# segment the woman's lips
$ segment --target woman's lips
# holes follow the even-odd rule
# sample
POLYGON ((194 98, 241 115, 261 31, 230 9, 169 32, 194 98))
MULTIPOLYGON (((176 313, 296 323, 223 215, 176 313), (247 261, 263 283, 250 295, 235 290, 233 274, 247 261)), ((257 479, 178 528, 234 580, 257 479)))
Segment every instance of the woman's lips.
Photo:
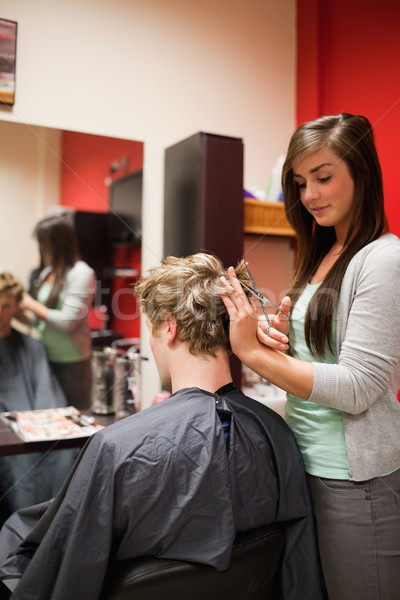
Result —
POLYGON ((329 207, 327 206, 323 206, 319 207, 313 207, 311 208, 311 212, 316 215, 318 215, 323 214, 321 213, 329 207))

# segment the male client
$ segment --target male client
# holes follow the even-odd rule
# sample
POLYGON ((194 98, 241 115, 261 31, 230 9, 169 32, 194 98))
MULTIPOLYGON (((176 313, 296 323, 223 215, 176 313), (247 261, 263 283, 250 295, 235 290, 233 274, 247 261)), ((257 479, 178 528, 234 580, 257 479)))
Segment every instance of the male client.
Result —
MULTIPOLYGON (((56 380, 51 374, 44 348, 40 342, 12 328, 12 320, 18 312, 23 293, 22 283, 10 273, 3 271, 0 275, 0 411, 15 411, 66 406, 66 400, 56 380)), ((0 457, 0 525, 15 510, 52 498, 59 490, 72 465, 76 455, 76 451, 59 451, 46 454, 34 453, 8 457, 0 457)))
MULTIPOLYGON (((137 289, 150 332, 150 343, 163 385, 171 387, 172 396, 161 403, 106 428, 92 437, 81 454, 66 484, 41 518, 0 570, 1 579, 21 576, 13 599, 97 600, 101 595, 109 562, 146 555, 200 562, 222 570, 229 566, 231 551, 236 532, 280 521, 285 529, 286 542, 282 573, 283 598, 293 600, 314 600, 324 598, 312 518, 301 456, 292 435, 282 419, 263 405, 246 397, 233 386, 229 363, 228 317, 220 295, 226 293, 219 280, 224 271, 219 260, 210 255, 198 254, 184 259, 169 257, 140 280, 137 289)), ((29 528, 22 510, 3 527, 0 549, 4 556, 4 544, 16 545, 16 530, 29 528)), ((237 269, 239 279, 246 279, 243 262, 237 269)))

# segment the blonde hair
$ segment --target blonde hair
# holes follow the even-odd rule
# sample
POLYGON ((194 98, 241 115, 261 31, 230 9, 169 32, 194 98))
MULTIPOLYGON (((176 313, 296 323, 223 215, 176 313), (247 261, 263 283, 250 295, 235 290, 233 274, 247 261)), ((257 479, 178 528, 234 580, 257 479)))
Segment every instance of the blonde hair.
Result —
POLYGON ((24 290, 21 282, 10 273, 8 272, 4 272, 0 274, 0 295, 8 295, 14 297, 18 303, 22 300, 24 290))
MULTIPOLYGON (((170 256, 161 261, 161 265, 150 269, 147 274, 138 281, 135 288, 143 311, 151 321, 152 331, 156 332, 161 323, 172 317, 176 320, 179 341, 188 343, 190 352, 194 354, 204 353, 214 356, 219 349, 229 350, 229 317, 221 297, 227 293, 220 281, 222 275, 227 276, 227 272, 218 258, 210 254, 199 253, 183 258, 179 258, 170 256)), ((245 270, 244 261, 240 261, 235 270, 238 278, 249 284, 249 279, 245 270)))

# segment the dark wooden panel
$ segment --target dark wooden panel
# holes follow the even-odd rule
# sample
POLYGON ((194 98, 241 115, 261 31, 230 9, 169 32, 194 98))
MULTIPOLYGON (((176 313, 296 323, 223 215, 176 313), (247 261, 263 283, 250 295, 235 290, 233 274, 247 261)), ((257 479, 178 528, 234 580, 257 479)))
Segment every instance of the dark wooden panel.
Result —
POLYGON ((166 149, 165 157, 164 234, 164 255, 186 256, 203 250, 212 252, 219 257, 225 266, 233 265, 242 257, 243 235, 243 143, 241 139, 200 132, 166 149))
MULTIPOLYGON (((243 256, 243 217, 244 213, 243 192, 243 144, 242 139, 200 132, 166 149, 165 154, 164 221, 164 255, 185 256, 202 251, 211 252, 220 258, 225 267, 236 264, 243 256)), ((232 375, 237 386, 241 386, 241 364, 237 357, 231 356, 232 375)))

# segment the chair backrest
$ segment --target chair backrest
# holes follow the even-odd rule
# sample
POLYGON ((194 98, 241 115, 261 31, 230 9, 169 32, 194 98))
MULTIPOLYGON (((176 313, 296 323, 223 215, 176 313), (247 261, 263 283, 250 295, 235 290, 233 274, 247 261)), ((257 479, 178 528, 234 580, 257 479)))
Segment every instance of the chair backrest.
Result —
POLYGON ((150 557, 129 560, 118 563, 109 578, 109 586, 105 599, 110 600, 222 600, 226 598, 230 600, 276 600, 280 598, 280 568, 284 546, 284 535, 278 526, 271 525, 239 533, 235 541, 231 562, 228 570, 221 572, 209 566, 181 561, 150 557))

